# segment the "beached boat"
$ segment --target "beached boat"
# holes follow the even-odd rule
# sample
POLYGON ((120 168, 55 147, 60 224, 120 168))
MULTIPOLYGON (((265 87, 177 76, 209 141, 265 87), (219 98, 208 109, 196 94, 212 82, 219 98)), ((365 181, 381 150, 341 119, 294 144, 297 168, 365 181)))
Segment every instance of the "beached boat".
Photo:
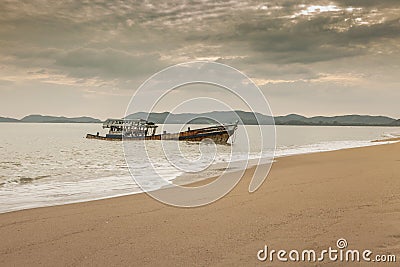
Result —
POLYGON ((87 134, 85 138, 93 139, 114 141, 127 140, 168 140, 191 141, 199 142, 205 139, 210 139, 219 144, 227 144, 229 137, 233 135, 237 128, 238 122, 231 124, 218 125, 196 129, 191 129, 188 127, 186 131, 175 133, 168 133, 165 131, 161 134, 156 134, 156 128, 159 127, 152 122, 140 119, 107 119, 103 124, 103 128, 109 128, 109 133, 104 136, 99 135, 99 133, 95 134, 87 134))

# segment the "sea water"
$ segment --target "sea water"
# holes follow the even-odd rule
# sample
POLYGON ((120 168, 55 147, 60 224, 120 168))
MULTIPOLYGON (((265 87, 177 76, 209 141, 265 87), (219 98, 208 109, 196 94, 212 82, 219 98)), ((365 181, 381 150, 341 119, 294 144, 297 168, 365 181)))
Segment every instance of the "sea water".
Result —
MULTIPOLYGON (((0 212, 5 212, 29 208, 64 204, 138 193, 143 192, 132 177, 127 165, 122 142, 85 139, 86 133, 105 133, 100 124, 72 124, 0 123, 0 212)), ((167 158, 159 141, 151 141, 146 146, 146 150, 130 155, 134 175, 147 183, 146 188, 158 189, 158 177, 153 175, 149 168, 166 180, 171 181, 188 173, 195 175, 197 170, 203 170, 197 178, 205 178, 215 176, 222 172, 229 161, 238 161, 250 159, 250 164, 256 162, 259 157, 271 156, 271 147, 260 147, 258 138, 251 138, 251 134, 257 131, 258 126, 239 126, 235 141, 232 146, 219 145, 213 146, 212 157, 202 157, 202 149, 199 143, 178 142, 182 155, 170 153, 167 158), (232 147, 246 140, 250 140, 250 152, 231 154, 232 147), (190 165, 190 168, 181 167, 190 165), (250 138, 245 138, 248 133, 250 138)), ((370 141, 374 140, 400 136, 400 129, 392 127, 366 127, 276 126, 276 149, 274 153, 276 157, 373 145, 370 141)), ((181 125, 165 125, 169 132, 179 131, 181 125)), ((204 125, 192 125, 191 128, 204 127, 204 125)), ((206 143, 205 148, 209 148, 206 143)))

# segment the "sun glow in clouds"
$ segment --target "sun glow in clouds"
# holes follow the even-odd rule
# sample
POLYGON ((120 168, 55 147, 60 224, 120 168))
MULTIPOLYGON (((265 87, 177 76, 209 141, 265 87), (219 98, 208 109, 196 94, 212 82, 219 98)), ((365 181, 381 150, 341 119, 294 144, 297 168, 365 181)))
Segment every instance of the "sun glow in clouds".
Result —
POLYGON ((305 15, 307 15, 311 13, 330 12, 334 12, 342 10, 335 5, 331 5, 323 6, 315 5, 317 6, 309 6, 306 10, 302 10, 301 13, 305 15))
POLYGON ((308 16, 320 13, 329 12, 337 12, 342 10, 342 9, 335 5, 324 5, 326 6, 318 5, 313 5, 306 7, 306 5, 299 5, 300 8, 306 8, 293 15, 292 17, 297 17, 302 15, 307 16, 308 16))

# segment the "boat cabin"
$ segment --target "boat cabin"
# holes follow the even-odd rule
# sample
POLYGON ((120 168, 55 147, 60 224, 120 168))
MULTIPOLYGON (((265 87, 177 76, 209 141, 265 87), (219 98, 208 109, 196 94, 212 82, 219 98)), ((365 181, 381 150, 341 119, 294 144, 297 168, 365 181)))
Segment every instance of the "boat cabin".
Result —
POLYGON ((156 132, 156 128, 159 127, 152 122, 141 119, 107 119, 103 124, 103 128, 110 128, 109 133, 105 136, 109 138, 125 136, 126 137, 141 137, 154 136, 156 132))

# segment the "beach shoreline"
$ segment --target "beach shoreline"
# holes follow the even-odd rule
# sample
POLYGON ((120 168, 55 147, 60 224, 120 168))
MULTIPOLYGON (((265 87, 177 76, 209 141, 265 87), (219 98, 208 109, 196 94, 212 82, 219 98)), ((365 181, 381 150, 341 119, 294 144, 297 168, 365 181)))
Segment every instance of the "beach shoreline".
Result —
MULTIPOLYGON (((221 200, 203 207, 190 209, 172 207, 159 203, 145 194, 138 194, 57 206, 36 208, 0 214, 0 234, 2 241, 0 245, 1 265, 107 265, 149 265, 226 265, 265 264, 257 260, 257 251, 268 245, 280 249, 320 249, 334 245, 337 239, 346 238, 351 248, 370 249, 375 253, 395 253, 400 261, 400 176, 398 171, 400 166, 400 143, 373 146, 291 156, 278 158, 264 184, 254 193, 248 193, 248 186, 254 167, 247 170, 239 184, 221 200)), ((284 264, 274 261, 273 266, 284 264)), ((344 263, 330 263, 339 266, 344 263)))
MULTIPOLYGON (((196 186, 198 184, 206 184, 210 181, 215 180, 215 170, 221 169, 221 173, 231 173, 242 172, 242 169, 231 170, 227 169, 227 163, 218 162, 218 163, 213 164, 208 168, 200 173, 190 174, 182 174, 171 180, 172 184, 188 187, 196 186)), ((1 214, 18 211, 38 208, 58 206, 88 202, 120 197, 128 196, 145 193, 144 191, 133 191, 135 192, 120 193, 113 195, 99 197, 85 198, 77 200, 52 203, 45 205, 42 204, 38 206, 34 205, 26 205, 21 208, 15 208, 4 211, 0 211, 1 214)), ((399 142, 400 138, 389 138, 385 139, 380 139, 368 141, 370 143, 355 146, 340 148, 335 148, 328 150, 316 151, 302 152, 298 152, 294 154, 275 155, 272 161, 274 162, 280 158, 302 155, 327 152, 372 146, 381 145, 399 142)), ((248 160, 246 170, 254 167, 258 165, 257 163, 259 159, 253 158, 248 160)))

